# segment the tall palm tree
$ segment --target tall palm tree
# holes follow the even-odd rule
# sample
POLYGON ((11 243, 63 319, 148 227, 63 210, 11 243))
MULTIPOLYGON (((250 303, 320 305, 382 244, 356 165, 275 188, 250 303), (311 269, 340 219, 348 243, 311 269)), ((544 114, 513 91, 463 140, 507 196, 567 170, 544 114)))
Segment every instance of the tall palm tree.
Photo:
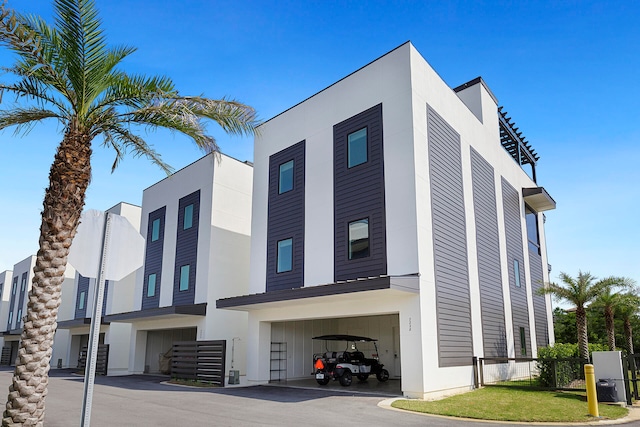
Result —
POLYGON ((590 274, 579 271, 577 278, 574 278, 565 273, 560 273, 561 284, 549 283, 545 286, 539 289, 539 293, 544 294, 551 294, 555 299, 568 302, 576 306, 576 322, 580 357, 585 360, 589 359, 588 347, 587 320, 585 308, 587 304, 593 301, 607 289, 619 283, 621 279, 612 277, 600 280, 590 274))
POLYGON ((251 107, 231 100, 181 96, 169 78, 160 76, 149 77, 129 74, 117 68, 123 59, 135 51, 130 47, 108 47, 93 0, 54 0, 55 24, 50 25, 39 17, 23 15, 8 7, 4 1, 0 6, 0 44, 15 53, 15 62, 6 71, 13 76, 11 82, 0 82, 0 92, 15 96, 16 104, 0 109, 0 130, 13 126, 18 133, 28 131, 31 125, 48 118, 58 120, 63 131, 49 174, 49 184, 44 197, 38 252, 16 366, 3 419, 3 425, 43 425, 52 344, 57 325, 57 313, 69 248, 77 228, 91 174, 92 142, 97 139, 115 151, 114 169, 126 154, 145 157, 168 172, 170 168, 136 131, 140 129, 166 128, 186 134, 200 147, 210 152, 217 149, 215 141, 207 133, 202 119, 210 119, 232 134, 252 134, 257 124, 255 112, 251 107))
POLYGON ((614 316, 616 312, 623 302, 622 297, 623 295, 619 291, 623 289, 628 289, 632 284, 630 279, 622 278, 618 278, 618 280, 614 286, 607 287, 594 301, 590 308, 602 310, 605 321, 605 327, 607 335, 607 343, 610 351, 615 351, 616 345, 615 337, 614 316))
POLYGON ((623 322, 623 326, 625 342, 625 350, 630 354, 634 354, 633 339, 632 319, 637 316, 640 308, 640 298, 637 294, 637 291, 632 291, 620 295, 620 303, 617 305, 615 313, 623 322))

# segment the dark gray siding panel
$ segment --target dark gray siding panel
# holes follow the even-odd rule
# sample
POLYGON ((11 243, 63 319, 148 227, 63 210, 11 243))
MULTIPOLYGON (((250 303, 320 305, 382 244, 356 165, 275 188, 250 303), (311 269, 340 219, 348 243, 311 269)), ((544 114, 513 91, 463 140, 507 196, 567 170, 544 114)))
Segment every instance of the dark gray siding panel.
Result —
POLYGON ((159 302, 162 266, 163 252, 165 229, 165 224, 166 206, 150 213, 148 220, 148 228, 146 238, 146 245, 144 271, 144 279, 142 301, 142 310, 159 307, 159 302), (156 274, 156 292, 154 297, 147 297, 148 285, 148 278, 150 274, 156 274), (159 237, 156 241, 152 241, 152 234, 153 220, 160 219, 159 237))
POLYGON ((87 317, 86 312, 87 305, 89 296, 89 285, 90 279, 81 275, 78 275, 77 290, 76 294, 75 313, 74 319, 83 319, 87 317), (84 292, 84 306, 81 310, 79 307, 82 292, 84 292))
POLYGON ((526 346, 526 356, 531 356, 531 345, 529 325, 529 315, 528 311, 526 286, 524 270, 522 238, 522 218, 521 214, 519 192, 513 187, 502 177, 502 190, 506 240, 507 250, 507 260, 509 279, 509 284, 514 334, 515 356, 519 357, 523 356, 520 341, 520 327, 525 328, 526 346), (516 287, 514 260, 518 260, 520 276, 520 287, 516 287))
POLYGON ((298 143, 270 156, 269 162, 269 188, 268 211, 267 252, 266 292, 272 291, 297 288, 303 287, 304 281, 304 238, 305 216, 305 140, 298 143), (292 271, 277 273, 277 241, 292 238, 292 271), (279 165, 294 160, 293 189, 279 195, 279 165))
POLYGON ((26 310, 26 304, 25 304, 28 286, 27 280, 28 276, 28 271, 22 274, 20 282, 20 292, 15 314, 16 318, 14 323, 16 329, 20 327, 21 319, 26 313, 21 310, 26 310))
POLYGON ((547 312, 546 308, 545 297, 538 294, 538 290, 543 287, 543 272, 542 259, 538 252, 538 248, 531 245, 529 245, 529 261, 531 273, 533 300, 536 335, 536 343, 538 348, 546 346, 549 344, 549 339, 547 323, 547 312))
POLYGON ((334 274, 335 281, 369 277, 387 274, 385 195, 383 150, 382 103, 373 107, 334 126, 334 221, 335 251, 334 274), (348 260, 348 224, 353 221, 366 218, 369 220, 369 256, 352 260, 348 260), (347 138, 349 134, 367 127, 367 162, 349 169, 347 162, 347 138))
POLYGON ((434 247, 434 259, 438 332, 439 367, 471 365, 473 353, 466 234, 465 212, 462 173, 460 135, 428 105, 427 114, 429 166, 431 185, 431 194, 434 247))
POLYGON ((479 279, 484 353, 485 357, 507 357, 507 351, 506 332, 501 272, 501 263, 499 242, 494 170, 491 166, 481 155, 471 148, 471 160, 476 233, 477 256, 479 279))
POLYGON ((9 308, 10 316, 8 316, 7 325, 6 331, 13 329, 13 321, 15 317, 15 305, 16 297, 18 293, 18 284, 19 276, 14 276, 12 282, 10 301, 9 308))
POLYGON ((104 294, 103 296, 102 315, 103 316, 107 315, 106 314, 107 301, 109 290, 109 284, 110 284, 109 280, 105 280, 104 294))
MULTIPOLYGON (((173 297, 173 301, 172 305, 186 305, 193 304, 195 299, 197 259, 199 224, 200 200, 200 190, 179 199, 178 216, 174 276, 173 297), (187 290, 179 291, 181 267, 189 264, 189 286, 187 290), (193 204, 192 226, 186 230, 184 229, 185 209, 189 204, 193 204)), ((202 286, 208 286, 207 282, 202 284, 202 286)))

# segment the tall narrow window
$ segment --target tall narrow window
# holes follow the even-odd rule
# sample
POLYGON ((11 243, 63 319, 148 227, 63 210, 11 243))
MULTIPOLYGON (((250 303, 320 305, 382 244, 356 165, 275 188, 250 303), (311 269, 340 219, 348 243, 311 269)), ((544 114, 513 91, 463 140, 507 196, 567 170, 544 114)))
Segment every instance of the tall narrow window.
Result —
POLYGON ((152 235, 151 239, 152 241, 156 241, 159 239, 160 225, 160 218, 156 219, 152 222, 152 235))
POLYGON ((287 272, 292 270, 292 255, 293 257, 292 248, 292 238, 277 241, 277 273, 287 272))
POLYGON ((522 356, 526 356, 527 354, 526 341, 525 328, 520 326, 519 331, 520 336, 521 354, 522 356))
POLYGON ((16 294, 17 286, 17 280, 13 282, 12 287, 12 295, 15 295, 16 294))
POLYGON ((19 309, 17 315, 16 321, 19 322, 21 321, 22 313, 22 309, 19 309))
POLYGON ((184 207, 184 222, 183 229, 185 230, 191 228, 193 224, 193 211, 194 205, 190 204, 184 207))
POLYGON ((80 294, 79 298, 78 307, 79 310, 83 310, 85 308, 85 304, 86 292, 84 291, 83 290, 80 294))
POLYGON ((11 324, 13 321, 13 313, 11 310, 9 313, 9 323, 11 324))
POLYGON ((26 277, 23 277, 23 278, 21 282, 21 292, 23 292, 25 290, 26 282, 27 281, 26 277))
POLYGON ((519 261, 514 259, 514 265, 513 263, 514 268, 515 284, 516 287, 521 287, 521 281, 519 267, 519 261))
POLYGON ((367 162, 367 129, 363 128, 348 135, 348 167, 350 168, 367 162))
POLYGON ((349 223, 348 227, 349 241, 348 254, 350 260, 368 257, 370 253, 369 230, 369 219, 365 218, 349 223))
POLYGON ((540 244, 538 224, 538 216, 536 212, 528 206, 525 206, 525 210, 526 214, 525 217, 527 229, 527 235, 529 247, 531 251, 536 252, 540 255, 540 244))
POLYGON ((154 297, 156 293, 156 275, 155 273, 148 275, 147 295, 147 297, 154 297))
POLYGON ((185 291, 189 289, 189 281, 190 265, 185 265, 180 267, 180 274, 179 291, 185 291))
POLYGON ((279 188, 278 193, 281 194, 293 190, 294 159, 284 163, 279 166, 279 188))

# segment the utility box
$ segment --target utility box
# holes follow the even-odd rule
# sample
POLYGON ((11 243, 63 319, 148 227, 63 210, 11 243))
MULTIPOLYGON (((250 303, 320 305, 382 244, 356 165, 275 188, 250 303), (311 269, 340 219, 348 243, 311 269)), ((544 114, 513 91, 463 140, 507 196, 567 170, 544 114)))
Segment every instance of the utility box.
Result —
POLYGON ((618 402, 618 396, 616 384, 612 379, 599 379, 596 385, 597 398, 598 402, 618 402))
POLYGON ((239 371, 237 370, 230 370, 229 373, 229 379, 228 384, 231 385, 236 385, 240 383, 239 375, 239 371))

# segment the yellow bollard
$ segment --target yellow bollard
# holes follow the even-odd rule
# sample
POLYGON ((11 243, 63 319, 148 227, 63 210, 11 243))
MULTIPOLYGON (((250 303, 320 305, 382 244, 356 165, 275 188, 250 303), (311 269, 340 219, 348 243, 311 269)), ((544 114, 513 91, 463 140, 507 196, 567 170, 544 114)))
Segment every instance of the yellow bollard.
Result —
POLYGON ((586 385, 589 414, 595 417, 599 418, 599 414, 597 397, 595 379, 594 366, 591 364, 585 364, 584 367, 585 379, 586 385))

